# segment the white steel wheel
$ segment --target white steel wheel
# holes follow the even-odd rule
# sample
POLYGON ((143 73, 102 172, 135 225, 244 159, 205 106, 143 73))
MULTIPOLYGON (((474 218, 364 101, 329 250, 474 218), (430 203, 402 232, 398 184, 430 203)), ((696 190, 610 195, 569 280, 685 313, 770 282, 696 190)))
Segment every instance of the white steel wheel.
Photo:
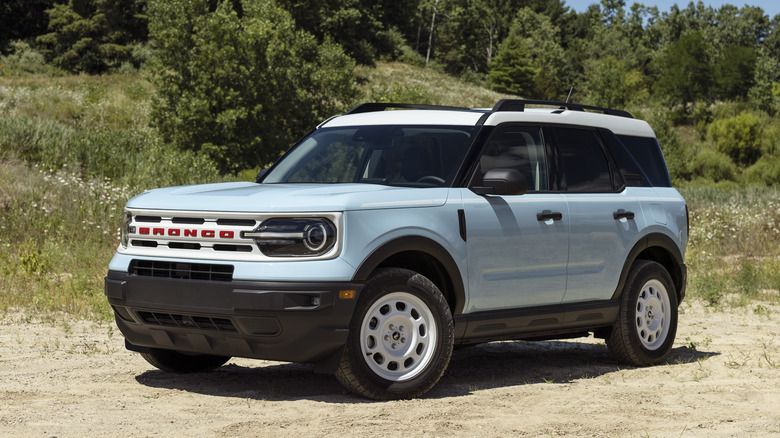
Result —
POLYGON ((662 363, 668 356, 672 349, 676 333, 678 317, 678 299, 673 280, 664 266, 654 261, 638 260, 632 264, 619 300, 619 310, 617 319, 611 328, 609 335, 606 339, 607 346, 620 362, 633 366, 646 366, 662 363))
POLYGON ((367 365, 376 375, 390 381, 404 381, 415 377, 427 366, 433 355, 438 335, 433 313, 423 301, 410 293, 402 292, 394 292, 380 298, 369 308, 362 321, 360 335, 360 348, 367 365))
POLYGON ((670 323, 671 319, 668 314, 670 310, 668 290, 660 281, 654 279, 645 283, 638 295, 635 320, 637 333, 642 344, 647 350, 656 350, 664 343, 669 332, 670 323))
POLYGON ((446 299, 436 285, 423 275, 404 268, 379 268, 370 276, 360 294, 350 325, 349 333, 336 377, 348 390, 365 397, 378 400, 405 399, 417 397, 431 389, 441 377, 446 369, 452 353, 454 341, 454 325, 451 312, 446 299))

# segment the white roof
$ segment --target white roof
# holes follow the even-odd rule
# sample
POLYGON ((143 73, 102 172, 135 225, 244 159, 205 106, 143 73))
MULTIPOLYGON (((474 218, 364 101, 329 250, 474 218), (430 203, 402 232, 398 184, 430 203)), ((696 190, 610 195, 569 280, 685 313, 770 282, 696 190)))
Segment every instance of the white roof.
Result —
MULTIPOLYGON (((494 126, 505 123, 543 123, 605 128, 619 135, 629 135, 645 137, 655 137, 654 132, 647 122, 641 120, 592 112, 539 108, 528 108, 523 111, 500 111, 491 113, 483 124, 487 126, 494 126)), ((337 116, 326 121, 319 127, 337 127, 379 125, 431 125, 474 126, 489 110, 460 111, 456 110, 394 110, 390 111, 379 111, 337 116)))
POLYGON ((602 128, 606 128, 619 135, 629 135, 645 137, 655 137, 654 132, 646 121, 625 117, 609 115, 599 113, 571 110, 561 111, 557 109, 542 109, 530 108, 523 111, 501 111, 490 114, 484 125, 491 126, 512 122, 545 123, 562 124, 602 128))
POLYGON ((321 127, 335 127, 377 125, 442 125, 465 126, 474 126, 485 113, 474 111, 440 110, 394 110, 390 111, 378 111, 339 116, 331 119, 322 124, 321 127))

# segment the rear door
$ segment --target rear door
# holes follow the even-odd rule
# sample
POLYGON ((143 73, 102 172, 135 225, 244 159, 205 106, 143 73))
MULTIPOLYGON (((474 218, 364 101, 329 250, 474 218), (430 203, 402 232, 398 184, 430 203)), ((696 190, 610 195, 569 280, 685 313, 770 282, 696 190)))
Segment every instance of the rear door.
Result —
POLYGON ((567 269, 567 285, 563 302, 575 302, 610 299, 615 291, 625 260, 638 235, 637 221, 643 217, 639 200, 629 194, 615 165, 598 132, 594 129, 567 127, 552 127, 547 129, 556 147, 560 169, 560 182, 568 207, 570 223, 569 255, 567 269))

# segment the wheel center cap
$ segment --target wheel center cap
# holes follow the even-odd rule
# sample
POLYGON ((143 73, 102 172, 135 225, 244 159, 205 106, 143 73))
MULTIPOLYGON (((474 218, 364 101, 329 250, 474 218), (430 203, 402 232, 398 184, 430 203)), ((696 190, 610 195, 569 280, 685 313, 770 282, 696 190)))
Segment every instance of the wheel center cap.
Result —
POLYGON ((393 332, 393 334, 391 336, 394 341, 398 341, 400 338, 400 333, 396 331, 397 332, 393 332))

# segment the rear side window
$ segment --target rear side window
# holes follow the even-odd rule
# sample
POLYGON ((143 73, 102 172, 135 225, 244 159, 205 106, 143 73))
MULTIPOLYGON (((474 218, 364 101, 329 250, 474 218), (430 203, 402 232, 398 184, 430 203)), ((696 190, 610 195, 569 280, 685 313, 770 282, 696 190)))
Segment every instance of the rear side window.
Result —
POLYGON ((641 137, 622 135, 617 135, 618 139, 622 142, 626 149, 640 166, 653 186, 662 187, 672 187, 671 180, 661 151, 660 146, 655 138, 641 137))
POLYGON ((594 131, 585 129, 565 128, 554 128, 553 130, 560 156, 565 184, 568 192, 612 192, 613 189, 609 165, 594 131))

